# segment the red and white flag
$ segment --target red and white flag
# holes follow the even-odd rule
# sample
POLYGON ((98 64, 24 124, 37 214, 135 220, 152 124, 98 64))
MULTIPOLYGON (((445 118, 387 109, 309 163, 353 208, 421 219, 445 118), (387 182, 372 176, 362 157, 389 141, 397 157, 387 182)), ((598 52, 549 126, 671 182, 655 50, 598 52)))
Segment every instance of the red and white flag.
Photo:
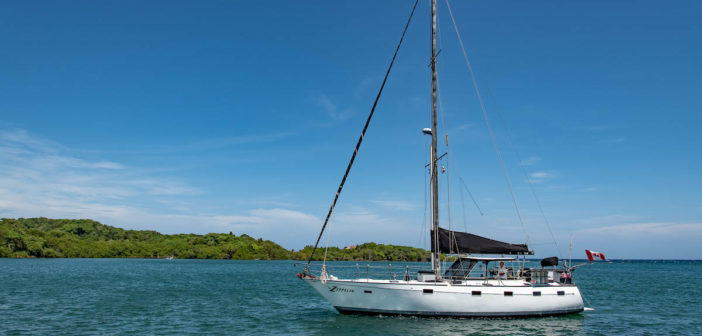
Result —
POLYGON ((594 259, 597 259, 606 260, 604 253, 587 250, 585 250, 586 253, 589 261, 594 261, 594 259))

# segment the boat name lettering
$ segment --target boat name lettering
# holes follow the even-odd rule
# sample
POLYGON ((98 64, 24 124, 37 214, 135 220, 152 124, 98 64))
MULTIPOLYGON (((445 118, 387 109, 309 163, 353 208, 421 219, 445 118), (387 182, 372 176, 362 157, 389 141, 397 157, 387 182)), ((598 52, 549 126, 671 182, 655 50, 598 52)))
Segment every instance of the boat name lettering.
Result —
POLYGON ((353 293, 354 291, 353 289, 343 288, 342 288, 335 286, 331 286, 330 288, 329 286, 329 291, 332 292, 344 292, 353 293))

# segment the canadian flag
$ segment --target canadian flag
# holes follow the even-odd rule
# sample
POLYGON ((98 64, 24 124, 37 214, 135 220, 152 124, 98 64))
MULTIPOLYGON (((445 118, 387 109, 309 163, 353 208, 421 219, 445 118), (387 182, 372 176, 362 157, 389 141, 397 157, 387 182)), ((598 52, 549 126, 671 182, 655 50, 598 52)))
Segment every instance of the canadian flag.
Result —
POLYGON ((595 261, 593 260, 597 258, 597 259, 606 260, 604 253, 587 250, 585 250, 586 253, 589 261, 595 261))

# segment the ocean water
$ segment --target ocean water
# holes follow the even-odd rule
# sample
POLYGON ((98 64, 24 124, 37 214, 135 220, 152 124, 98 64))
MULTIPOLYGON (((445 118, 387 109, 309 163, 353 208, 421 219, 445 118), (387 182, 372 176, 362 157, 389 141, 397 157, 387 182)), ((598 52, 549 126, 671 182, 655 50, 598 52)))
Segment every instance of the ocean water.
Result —
POLYGON ((622 261, 590 265, 577 269, 575 278, 585 298, 587 307, 594 307, 595 311, 559 317, 506 319, 462 319, 339 315, 325 300, 294 275, 301 270, 290 261, 161 260, 131 259, 0 259, 0 335, 102 335, 125 334, 167 335, 182 334, 263 335, 647 335, 702 335, 702 261, 622 261))

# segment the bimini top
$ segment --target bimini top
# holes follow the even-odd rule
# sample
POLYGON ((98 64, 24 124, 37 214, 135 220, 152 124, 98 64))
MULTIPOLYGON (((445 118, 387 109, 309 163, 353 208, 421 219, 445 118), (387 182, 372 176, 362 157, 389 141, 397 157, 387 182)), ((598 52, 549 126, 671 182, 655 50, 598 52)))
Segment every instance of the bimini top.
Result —
MULTIPOLYGON (((448 230, 438 227, 439 238, 439 250, 441 253, 454 254, 464 253, 475 254, 506 254, 529 255, 534 255, 533 251, 530 251, 526 244, 515 244, 507 243, 491 239, 468 233, 448 230)), ((434 242, 432 238, 432 249, 434 242)))

